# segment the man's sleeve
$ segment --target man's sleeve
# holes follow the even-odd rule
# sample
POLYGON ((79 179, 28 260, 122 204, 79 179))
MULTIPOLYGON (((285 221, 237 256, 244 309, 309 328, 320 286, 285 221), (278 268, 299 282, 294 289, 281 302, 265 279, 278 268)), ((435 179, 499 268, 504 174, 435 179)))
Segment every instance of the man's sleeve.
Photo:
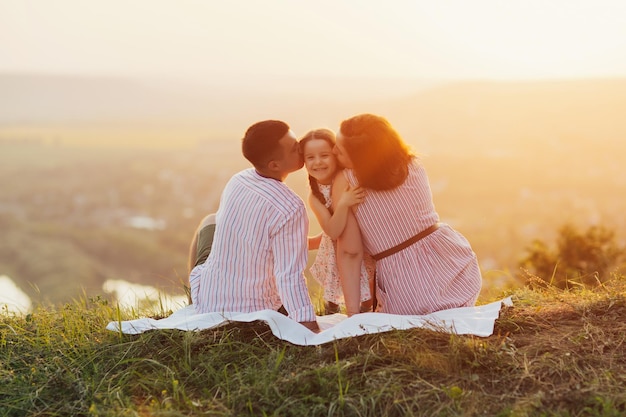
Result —
POLYGON ((308 218, 303 204, 285 223, 273 237, 271 243, 274 256, 274 268, 277 286, 282 302, 290 317, 296 321, 301 322, 317 320, 311 302, 304 274, 308 259, 307 237, 308 229, 308 218))

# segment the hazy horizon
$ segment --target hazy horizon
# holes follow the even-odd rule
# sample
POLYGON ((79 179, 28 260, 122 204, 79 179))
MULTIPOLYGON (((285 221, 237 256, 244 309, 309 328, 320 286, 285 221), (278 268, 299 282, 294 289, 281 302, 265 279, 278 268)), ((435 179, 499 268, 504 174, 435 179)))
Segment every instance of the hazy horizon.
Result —
MULTIPOLYGON (((215 138, 238 137, 252 122, 267 118, 287 119, 299 134, 316 127, 336 128, 340 120, 360 112, 379 112, 406 127, 407 113, 414 104, 427 114, 429 109, 413 102, 415 96, 454 83, 530 83, 609 79, 626 79, 626 3, 615 0, 545 1, 504 2, 496 0, 458 1, 398 0, 386 5, 373 0, 322 0, 314 3, 283 0, 222 2, 191 0, 176 2, 157 0, 86 2, 75 0, 0 0, 0 135, 5 136, 46 136, 52 141, 104 143, 108 138, 118 142, 142 141, 155 144, 196 143, 215 138), (409 108, 400 109, 402 99, 409 108)), ((451 117, 458 116, 456 98, 451 96, 451 117)), ((408 134, 421 133, 410 127, 408 134)))
POLYGON ((461 143, 496 149, 524 138, 532 149, 536 142, 560 140, 562 136, 597 137, 593 140, 613 140, 625 130, 620 111, 626 103, 626 77, 568 80, 504 81, 469 80, 439 83, 416 80, 410 86, 401 80, 386 80, 387 88, 377 89, 372 78, 368 79, 370 88, 366 88, 363 80, 353 79, 348 82, 335 78, 327 84, 322 77, 302 90, 287 83, 277 87, 263 82, 257 91, 232 90, 228 85, 202 88, 189 83, 185 86, 144 82, 140 79, 0 73, 0 88, 4 93, 0 98, 0 140, 36 139, 60 143, 163 147, 196 146, 208 140, 237 140, 252 122, 269 118, 286 120, 298 136, 313 128, 325 127, 336 130, 343 119, 362 112, 377 113, 387 117, 410 142, 417 142, 421 146, 456 147, 461 143), (307 94, 306 88, 315 90, 315 94, 307 94))

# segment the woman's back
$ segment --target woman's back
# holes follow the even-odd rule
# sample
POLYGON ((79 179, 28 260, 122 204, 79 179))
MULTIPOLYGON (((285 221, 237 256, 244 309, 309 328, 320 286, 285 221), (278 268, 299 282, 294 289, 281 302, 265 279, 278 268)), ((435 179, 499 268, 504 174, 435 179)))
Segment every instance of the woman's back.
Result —
MULTIPOLYGON (((409 167, 409 174, 405 182, 395 189, 379 191, 367 189, 367 196, 364 201, 355 208, 355 214, 360 225, 366 251, 373 254, 379 253, 396 245, 406 240, 439 221, 439 217, 435 210, 427 175, 425 170, 414 157, 409 167), (361 226, 365 222, 365 227, 361 226)), ((346 175, 349 183, 353 185, 358 182, 352 170, 346 170, 346 175)))
MULTIPOLYGON (((475 255, 466 239, 447 225, 443 224, 437 230, 406 248, 376 262, 377 298, 383 312, 398 314, 425 314, 438 310, 474 304, 480 290, 482 280, 475 255)), ((399 186, 391 190, 379 191, 368 189, 365 200, 356 208, 355 213, 360 228, 365 250, 372 254, 377 254, 398 245, 438 222, 439 218, 435 210, 426 171, 414 158, 409 165, 407 180, 399 186)), ((350 185, 357 182, 353 172, 347 169, 346 176, 350 185)))

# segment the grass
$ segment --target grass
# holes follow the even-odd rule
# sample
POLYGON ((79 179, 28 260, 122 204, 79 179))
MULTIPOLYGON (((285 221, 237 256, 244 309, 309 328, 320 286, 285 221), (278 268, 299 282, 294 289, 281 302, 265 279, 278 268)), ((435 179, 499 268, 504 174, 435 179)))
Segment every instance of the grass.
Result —
MULTIPOLYGON (((234 324, 202 332, 152 331, 133 336, 104 330, 108 321, 138 318, 143 312, 121 311, 98 297, 55 307, 40 307, 27 316, 0 313, 0 416, 430 416, 617 416, 626 414, 626 279, 617 276, 611 283, 593 290, 519 289, 512 292, 514 306, 502 310, 492 337, 458 336, 421 329, 389 332, 340 340, 320 346, 299 347, 274 337, 265 323, 234 324)), ((162 317, 169 312, 152 313, 162 317)))

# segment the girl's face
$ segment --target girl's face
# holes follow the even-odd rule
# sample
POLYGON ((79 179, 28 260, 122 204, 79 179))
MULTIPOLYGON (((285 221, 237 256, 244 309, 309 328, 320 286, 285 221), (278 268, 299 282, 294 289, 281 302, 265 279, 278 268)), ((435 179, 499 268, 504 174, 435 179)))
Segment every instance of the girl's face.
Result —
POLYGON ((303 151, 304 164, 310 176, 316 179, 321 184, 331 184, 336 172, 337 166, 337 161, 333 152, 333 146, 325 140, 321 139, 312 139, 305 143, 303 151))
POLYGON ((340 131, 336 138, 336 144, 332 152, 336 155, 337 160, 346 168, 353 168, 352 162, 345 149, 344 145, 343 147, 344 138, 340 131))

